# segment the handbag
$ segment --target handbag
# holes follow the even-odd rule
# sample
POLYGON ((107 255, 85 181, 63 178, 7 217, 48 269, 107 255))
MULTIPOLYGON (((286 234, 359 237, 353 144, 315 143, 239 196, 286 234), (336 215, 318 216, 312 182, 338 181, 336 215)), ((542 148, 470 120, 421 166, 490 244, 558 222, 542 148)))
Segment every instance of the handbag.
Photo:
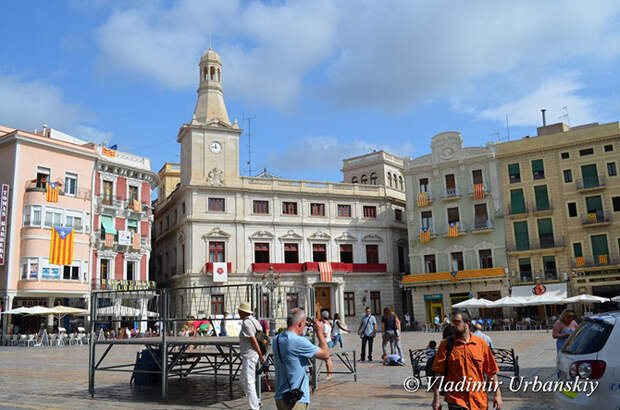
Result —
POLYGON ((360 333, 360 338, 362 338, 363 339, 365 335, 365 331, 369 325, 370 319, 371 316, 368 316, 366 323, 364 327, 360 333))
POLYGON ((294 406, 304 395, 304 393, 301 389, 306 376, 305 371, 298 388, 292 389, 289 381, 286 375, 286 367, 285 362, 281 359, 280 352, 280 346, 279 342, 280 336, 279 334, 276 338, 277 352, 277 358, 281 363, 283 367, 284 371, 284 377, 287 383, 289 390, 283 394, 283 400, 286 404, 290 406, 294 406))
MULTIPOLYGON (((260 349, 262 354, 266 355, 268 350, 271 343, 270 339, 269 338, 265 333, 263 330, 259 330, 255 323, 251 320, 250 320, 256 331, 255 334, 255 338, 260 349)), ((244 320, 248 320, 247 318, 244 320)))

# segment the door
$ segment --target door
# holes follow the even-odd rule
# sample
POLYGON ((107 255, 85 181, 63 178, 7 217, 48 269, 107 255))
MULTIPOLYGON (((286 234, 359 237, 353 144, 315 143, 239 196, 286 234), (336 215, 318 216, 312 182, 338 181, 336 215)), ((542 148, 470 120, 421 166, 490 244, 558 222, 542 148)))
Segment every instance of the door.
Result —
POLYGON ((435 316, 439 316, 441 323, 443 323, 443 316, 444 318, 443 309, 443 301, 440 299, 436 300, 426 300, 427 319, 427 323, 434 324, 434 320, 435 316))
POLYGON ((586 165, 581 167, 582 169, 583 184, 584 188, 597 187, 599 186, 598 176, 597 171, 596 164, 586 165))
POLYGON ((332 314, 331 310, 331 306, 330 287, 315 287, 315 311, 318 317, 319 313, 324 310, 329 310, 331 315, 332 314))

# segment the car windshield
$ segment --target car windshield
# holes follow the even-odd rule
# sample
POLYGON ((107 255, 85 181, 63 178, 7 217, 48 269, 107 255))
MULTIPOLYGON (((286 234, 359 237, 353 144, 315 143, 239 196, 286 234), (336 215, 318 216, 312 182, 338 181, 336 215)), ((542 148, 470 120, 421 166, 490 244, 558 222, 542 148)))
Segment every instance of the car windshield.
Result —
POLYGON ((594 320, 586 320, 581 323, 574 333, 568 338, 561 352, 576 355, 594 353, 600 351, 605 344, 612 330, 614 325, 594 320))

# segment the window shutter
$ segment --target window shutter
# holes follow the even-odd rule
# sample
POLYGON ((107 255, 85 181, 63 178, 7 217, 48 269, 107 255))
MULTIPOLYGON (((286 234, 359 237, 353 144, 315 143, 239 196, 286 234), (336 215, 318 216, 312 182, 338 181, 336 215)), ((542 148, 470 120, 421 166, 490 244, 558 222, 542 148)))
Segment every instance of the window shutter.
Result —
POLYGON ((595 235, 597 236, 592 236, 591 238, 593 253, 595 256, 602 255, 608 255, 608 251, 607 240, 606 235, 595 235))
POLYGON ((527 222, 515 222, 514 224, 515 238, 516 242, 517 250, 525 250, 529 249, 529 235, 528 231, 527 222))
POLYGON ((508 167, 509 175, 520 174, 520 170, 519 163, 515 163, 513 164, 509 164, 508 167))
POLYGON ((544 167, 542 158, 538 160, 533 160, 532 163, 532 171, 535 172, 544 172, 544 167))
POLYGON ((515 214, 521 213, 525 213, 525 205, 523 191, 521 188, 516 190, 511 190, 511 205, 512 213, 515 214))
POLYGON ((574 243, 573 246, 574 253, 574 257, 583 257, 582 247, 581 243, 574 243))
POLYGON ((553 235, 553 229, 552 220, 553 219, 550 218, 546 219, 540 219, 537 221, 538 225, 539 235, 553 235))
POLYGON ((547 186, 538 186, 534 188, 535 193, 536 205, 536 209, 539 211, 544 210, 548 210, 549 208, 549 201, 548 197, 547 186))

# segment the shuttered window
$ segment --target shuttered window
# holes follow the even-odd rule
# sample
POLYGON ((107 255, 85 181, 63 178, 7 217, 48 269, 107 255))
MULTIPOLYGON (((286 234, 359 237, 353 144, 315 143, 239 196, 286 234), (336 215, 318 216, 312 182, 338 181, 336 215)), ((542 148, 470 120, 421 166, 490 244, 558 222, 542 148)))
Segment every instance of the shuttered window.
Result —
POLYGON ((513 164, 509 164, 508 166, 508 170, 510 183, 513 183, 520 182, 520 168, 519 163, 515 163, 513 164))
POLYGON ((523 222, 515 222, 514 225, 515 238, 516 246, 517 250, 529 250, 529 234, 527 224, 524 220, 523 222))
POLYGON ((582 246, 582 244, 580 243, 574 243, 573 246, 574 257, 576 258, 579 257, 583 257, 582 246))
POLYGON ((544 186, 538 186, 534 187, 535 196, 536 204, 536 210, 538 211, 549 210, 549 201, 548 197, 547 186, 543 185, 544 186))
POLYGON ((532 167, 533 179, 542 179, 545 177, 543 160, 541 159, 537 159, 539 160, 533 160, 532 163, 532 167))
POLYGON ((584 188, 588 188, 595 187, 599 186, 599 182, 596 165, 592 164, 590 165, 585 165, 581 167, 582 172, 583 184, 584 188))
POLYGON ((537 221, 539 236, 540 243, 541 247, 545 248, 549 248, 554 246, 554 241, 552 220, 550 217, 546 219, 540 219, 537 221))
POLYGON ((524 197, 522 189, 517 189, 515 190, 511 190, 511 208, 512 214, 518 214, 525 213, 525 204, 524 197))
POLYGON ((606 235, 596 235, 591 237, 592 248, 594 256, 596 257, 599 255, 608 255, 609 251, 608 250, 607 238, 606 235))

